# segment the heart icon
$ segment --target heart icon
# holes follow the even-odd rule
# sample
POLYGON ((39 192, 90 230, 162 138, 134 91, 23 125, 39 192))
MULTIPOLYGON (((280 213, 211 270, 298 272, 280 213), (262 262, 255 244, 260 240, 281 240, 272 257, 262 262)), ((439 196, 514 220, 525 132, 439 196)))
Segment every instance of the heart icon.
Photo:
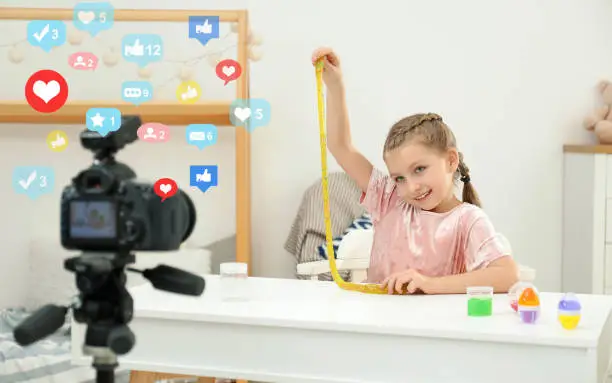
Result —
POLYGON ((77 15, 78 19, 84 24, 86 25, 93 21, 95 18, 95 13, 92 11, 79 11, 77 15))
POLYGON ((160 189, 164 194, 168 194, 172 189, 172 185, 168 184, 162 184, 161 186, 160 184, 160 189))
POLYGON ((238 107, 234 109, 234 115, 243 122, 247 120, 251 115, 251 109, 249 108, 240 108, 238 107))
POLYGON ((224 66, 222 69, 223 73, 228 77, 234 74, 236 70, 236 68, 232 66, 224 66))
POLYGON ((53 80, 47 83, 41 80, 39 80, 34 83, 33 88, 33 93, 41 99, 46 103, 47 103, 54 98, 60 93, 60 86, 57 81, 53 80))

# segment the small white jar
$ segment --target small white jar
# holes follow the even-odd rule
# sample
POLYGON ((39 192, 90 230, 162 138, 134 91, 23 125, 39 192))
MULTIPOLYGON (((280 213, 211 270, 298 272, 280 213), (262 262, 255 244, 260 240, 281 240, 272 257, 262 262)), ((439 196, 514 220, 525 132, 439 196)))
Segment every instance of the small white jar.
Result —
POLYGON ((220 264, 220 282, 221 294, 224 300, 242 300, 246 299, 246 295, 248 290, 246 285, 248 277, 248 264, 237 262, 229 262, 220 264))

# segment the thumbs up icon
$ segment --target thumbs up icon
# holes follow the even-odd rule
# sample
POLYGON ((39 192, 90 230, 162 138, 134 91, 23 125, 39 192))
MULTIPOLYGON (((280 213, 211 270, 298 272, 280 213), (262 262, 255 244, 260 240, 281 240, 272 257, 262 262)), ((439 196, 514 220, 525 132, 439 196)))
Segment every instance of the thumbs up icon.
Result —
POLYGON ((204 169, 204 172, 196 175, 196 181, 199 182, 210 183, 211 181, 211 175, 208 170, 209 169, 204 169))
POLYGON ((126 44, 124 48, 124 55, 127 56, 143 56, 144 54, 144 46, 141 44, 139 39, 135 39, 134 45, 128 45, 126 44))
POLYGON ((196 28, 196 33, 199 34, 211 34, 212 32, 212 26, 207 18, 204 23, 201 25, 197 25, 196 28))
POLYGON ((63 146, 67 143, 66 142, 63 136, 62 136, 58 133, 55 140, 51 142, 52 149, 53 148, 58 148, 63 146))

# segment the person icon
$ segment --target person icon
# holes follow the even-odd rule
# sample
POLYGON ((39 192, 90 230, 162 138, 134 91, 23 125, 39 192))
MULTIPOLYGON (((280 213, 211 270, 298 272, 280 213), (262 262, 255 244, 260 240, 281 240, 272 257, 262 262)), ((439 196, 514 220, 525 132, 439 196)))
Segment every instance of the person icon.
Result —
POLYGON ((86 65, 82 56, 78 55, 80 56, 77 56, 73 65, 73 67, 77 67, 80 66, 85 67, 86 65))
POLYGON ((146 134, 144 135, 144 139, 157 139, 157 137, 154 133, 154 129, 152 127, 148 127, 146 130, 146 134))

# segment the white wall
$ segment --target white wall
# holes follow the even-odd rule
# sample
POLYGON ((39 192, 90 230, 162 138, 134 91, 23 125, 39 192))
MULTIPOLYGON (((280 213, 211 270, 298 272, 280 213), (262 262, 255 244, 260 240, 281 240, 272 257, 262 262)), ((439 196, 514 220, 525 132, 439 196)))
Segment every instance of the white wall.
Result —
MULTIPOLYGON (((251 96, 269 99, 273 109, 271 126, 253 132, 253 247, 255 275, 292 277, 294 260, 281 248, 305 188, 320 176, 314 73, 309 61, 311 51, 319 45, 332 45, 338 50, 344 64, 355 144, 378 166, 382 166, 381 149, 387 129, 396 119, 415 112, 432 111, 441 114, 454 129, 487 210, 497 227, 511 239, 518 261, 536 268, 541 290, 554 290, 560 288, 562 145, 567 142, 589 142, 593 139, 579 126, 584 115, 592 110, 595 100, 592 86, 601 78, 612 78, 612 57, 607 36, 612 35, 612 26, 608 21, 612 6, 608 0, 561 2, 554 0, 523 1, 427 1, 389 0, 375 4, 351 1, 310 1, 252 0, 248 4, 253 29, 264 38, 263 59, 251 65, 251 96)), ((78 170, 88 165, 89 154, 74 145, 64 153, 48 153, 43 139, 51 127, 3 126, 0 130, 0 169, 6 181, 0 189, 5 206, 5 218, 0 225, 6 245, 0 259, 0 279, 6 284, 23 286, 28 264, 21 256, 31 234, 57 236, 59 188, 78 170), (34 203, 13 194, 9 181, 13 166, 29 163, 50 163, 58 171, 57 192, 34 203)), ((230 234, 234 226, 233 133, 225 129, 218 145, 199 153, 177 140, 158 149, 139 142, 120 156, 147 179, 169 175, 187 182, 187 167, 195 162, 216 161, 222 170, 221 187, 206 196, 196 195, 200 219, 194 240, 203 244, 230 234)), ((0 70, 6 74, 0 92, 1 99, 20 97, 26 77, 40 66, 31 58, 17 67, 0 58, 0 70)), ((116 86, 135 72, 124 64, 112 70, 102 69, 94 77, 103 81, 87 86, 82 77, 74 89, 80 99, 87 89, 101 96, 117 92, 100 84, 116 86)), ((163 34, 176 38, 176 56, 191 56, 185 41, 186 30, 181 29, 163 34)), ((166 1, 113 1, 115 8, 165 7, 166 1)), ((65 54, 61 49, 50 54, 50 67, 65 70, 65 54)), ((226 97, 217 85, 204 86, 207 99, 226 97)), ((49 2, 11 0, 3 5, 50 6, 49 2)), ((244 7, 243 1, 206 3, 206 7, 244 7)), ((175 2, 176 8, 196 8, 196 0, 175 2)), ((76 2, 55 0, 51 6, 72 7, 76 2)), ((173 69, 160 69, 155 75, 173 75, 173 69)), ((108 39, 116 39, 123 28, 109 32, 108 39)), ((21 28, 2 22, 0 30, 21 28)), ((8 295, 0 292, 0 304, 8 295)), ((203 64, 202 74, 212 69, 203 64)), ((339 169, 330 157, 332 170, 339 169)), ((69 130, 76 137, 76 126, 69 130)))

